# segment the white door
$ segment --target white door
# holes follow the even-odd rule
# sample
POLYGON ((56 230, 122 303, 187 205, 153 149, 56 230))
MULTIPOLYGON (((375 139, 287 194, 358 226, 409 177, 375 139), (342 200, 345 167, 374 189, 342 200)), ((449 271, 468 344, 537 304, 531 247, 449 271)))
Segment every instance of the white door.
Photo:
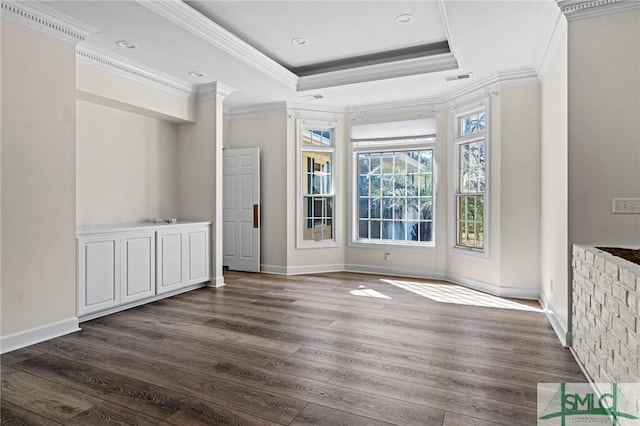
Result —
POLYGON ((248 148, 246 149, 225 149, 223 157, 223 241, 224 255, 223 264, 231 270, 255 272, 260 272, 260 148, 248 148))

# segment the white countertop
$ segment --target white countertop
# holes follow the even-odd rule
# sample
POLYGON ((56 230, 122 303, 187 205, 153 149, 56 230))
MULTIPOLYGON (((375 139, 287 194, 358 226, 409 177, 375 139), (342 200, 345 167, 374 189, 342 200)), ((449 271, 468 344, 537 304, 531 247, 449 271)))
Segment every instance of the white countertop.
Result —
POLYGON ((107 233, 112 233, 132 231, 153 230, 162 229, 168 227, 175 227, 197 225, 210 225, 211 221, 185 220, 180 220, 176 223, 164 223, 142 222, 118 224, 92 225, 81 225, 76 227, 76 235, 85 235, 107 233))

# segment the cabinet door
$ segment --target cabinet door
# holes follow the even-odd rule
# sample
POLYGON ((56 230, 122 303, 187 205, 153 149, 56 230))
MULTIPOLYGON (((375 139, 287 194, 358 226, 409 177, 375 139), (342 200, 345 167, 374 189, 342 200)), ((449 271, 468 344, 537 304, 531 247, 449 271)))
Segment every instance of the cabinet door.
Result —
POLYGON ((188 244, 188 276, 187 285, 196 284, 209 281, 210 277, 210 272, 209 261, 210 257, 209 253, 210 241, 210 237, 209 226, 202 226, 204 227, 190 228, 185 231, 188 244))
POLYGON ((186 280, 185 258, 186 252, 186 247, 184 247, 184 237, 181 229, 168 229, 157 232, 157 243, 156 247, 157 251, 157 285, 156 290, 158 294, 165 293, 182 287, 186 280))
POLYGON ((77 238, 77 252, 78 316, 96 312, 120 305, 120 289, 121 272, 120 265, 121 260, 120 249, 120 234, 100 234, 77 238))
POLYGON ((155 275, 155 231, 149 231, 145 232, 122 233, 122 272, 121 301, 123 304, 139 300, 153 296, 156 290, 155 275))

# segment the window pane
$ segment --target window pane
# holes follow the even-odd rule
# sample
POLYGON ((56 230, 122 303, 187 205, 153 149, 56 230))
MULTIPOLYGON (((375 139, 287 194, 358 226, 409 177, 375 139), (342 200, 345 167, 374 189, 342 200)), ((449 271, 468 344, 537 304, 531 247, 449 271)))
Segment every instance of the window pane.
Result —
POLYGON ((369 198, 360 198, 358 204, 358 217, 361 218, 368 218, 369 216, 369 198))
POLYGON ((390 151, 378 153, 359 153, 357 161, 359 172, 369 165, 369 173, 364 176, 358 172, 358 238, 372 240, 432 242, 431 229, 432 224, 433 180, 432 174, 433 160, 433 152, 430 148, 422 150, 390 151), (368 183, 369 194, 364 193, 368 183), (368 220, 368 228, 364 225, 368 220))
POLYGON ((303 199, 303 216, 302 218, 303 240, 314 240, 333 239, 333 234, 332 220, 333 214, 333 197, 319 196, 305 196, 303 199))
POLYGON ((360 220, 359 223, 359 227, 358 238, 364 239, 369 238, 369 222, 365 220, 360 220))
POLYGON ((361 176, 359 176, 358 181, 358 195, 361 196, 368 196, 369 194, 369 185, 370 187, 369 179, 370 181, 369 176, 365 175, 361 176))
POLYGON ((302 131, 302 143, 306 145, 325 146, 332 146, 332 131, 328 130, 304 129, 302 131))
POLYGON ((403 175, 406 174, 406 153, 402 152, 397 152, 394 156, 395 165, 394 169, 394 173, 403 175))
POLYGON ((389 240, 393 240, 393 236, 392 223, 394 222, 388 221, 383 221, 382 224, 382 239, 389 240))
POLYGON ((381 231, 381 221, 377 220, 373 220, 370 224, 370 238, 373 239, 380 239, 381 231))
POLYGON ((380 174, 381 172, 381 154, 379 153, 372 153, 374 154, 370 154, 370 170, 372 173, 376 173, 380 174))
POLYGON ((393 164, 394 154, 390 152, 384 152, 386 153, 382 153, 382 173, 393 173, 393 164))
POLYGON ((382 202, 382 198, 378 197, 374 198, 370 198, 370 217, 373 218, 380 218, 381 216, 382 202))
POLYGON ((381 182, 381 195, 384 196, 392 196, 394 193, 394 180, 393 175, 388 175, 384 174, 386 175, 382 175, 381 182))
POLYGON ((332 192, 331 185, 332 153, 325 153, 309 151, 303 151, 302 156, 302 190, 303 194, 329 194, 332 192))
POLYGON ((385 219, 392 219, 393 217, 393 199, 388 197, 382 199, 382 218, 385 219))
POLYGON ((370 158, 370 154, 358 154, 358 174, 361 175, 368 174, 370 170, 369 162, 370 158))
POLYGON ((484 195, 457 195, 457 221, 458 225, 457 238, 457 245, 474 248, 484 248, 484 234, 483 230, 484 218, 484 195))

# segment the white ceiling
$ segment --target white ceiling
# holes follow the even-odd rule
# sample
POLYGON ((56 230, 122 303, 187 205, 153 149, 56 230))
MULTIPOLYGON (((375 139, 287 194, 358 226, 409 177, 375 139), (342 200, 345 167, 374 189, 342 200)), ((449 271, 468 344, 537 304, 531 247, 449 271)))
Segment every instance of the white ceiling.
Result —
POLYGON ((361 1, 355 2, 323 1, 281 2, 259 1, 198 1, 185 2, 262 52, 288 68, 404 48, 448 40, 447 39, 438 4, 434 1, 361 1), (413 14, 413 20, 406 24, 398 24, 395 17, 408 13, 413 14), (290 40, 300 36, 308 42, 304 45, 293 45, 290 40))
POLYGON ((197 1, 141 2, 125 1, 47 1, 46 6, 101 30, 89 38, 82 45, 175 79, 196 84, 219 81, 237 89, 225 102, 232 107, 280 101, 308 102, 304 95, 320 93, 325 98, 311 101, 316 105, 340 107, 397 102, 406 100, 444 96, 497 73, 523 69, 537 70, 551 35, 552 24, 561 12, 553 0, 521 0, 499 1, 471 0, 381 1, 197 1), (289 82, 298 79, 287 68, 426 44, 447 40, 460 68, 319 89, 308 92, 298 92, 289 82), (228 35, 232 45, 222 46, 212 39, 208 29, 221 27, 238 36, 228 35), (445 82, 444 76, 473 72, 473 79, 445 82), (134 51, 116 46, 118 40, 128 40, 140 46, 134 51), (409 24, 398 24, 395 19, 402 13, 411 13, 414 18, 409 24), (308 43, 294 46, 290 40, 302 36, 308 43), (262 67, 246 60, 246 52, 253 52, 248 56, 257 58, 262 67), (189 71, 202 71, 206 77, 190 77, 189 71), (180 13, 161 11, 166 4, 180 13))

